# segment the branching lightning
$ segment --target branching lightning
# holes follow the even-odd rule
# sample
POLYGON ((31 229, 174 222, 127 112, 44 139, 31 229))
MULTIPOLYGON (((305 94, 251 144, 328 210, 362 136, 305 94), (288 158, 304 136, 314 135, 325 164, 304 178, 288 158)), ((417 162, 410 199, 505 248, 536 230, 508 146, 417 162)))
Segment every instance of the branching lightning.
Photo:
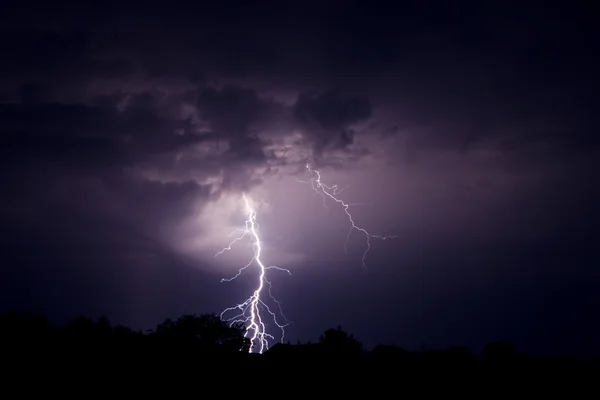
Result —
MULTIPOLYGON (((261 259, 262 253, 262 247, 257 220, 257 213, 244 193, 243 198, 247 215, 244 229, 237 229, 228 236, 236 236, 227 246, 215 254, 216 257, 232 249, 235 244, 249 237, 253 250, 253 256, 247 264, 238 270, 236 274, 230 278, 223 278, 220 282, 229 282, 238 278, 248 269, 254 265, 258 268, 258 280, 256 288, 251 296, 243 302, 232 307, 226 308, 221 314, 221 318, 229 321, 232 325, 236 323, 242 323, 246 328, 245 336, 250 339, 250 352, 262 353, 269 348, 270 342, 276 337, 266 331, 270 321, 281 333, 280 341, 284 341, 285 329, 290 323, 282 312, 281 303, 271 294, 271 283, 267 278, 267 271, 272 270, 283 271, 291 275, 289 270, 275 266, 266 266, 261 259), (267 300, 277 305, 277 311, 267 304, 267 300), (281 318, 285 320, 285 324, 280 322, 281 318), (233 313, 236 313, 231 317, 225 318, 233 313)), ((365 204, 357 203, 346 203, 337 196, 348 187, 340 188, 336 185, 331 186, 322 182, 320 172, 306 164, 306 168, 312 176, 309 181, 298 181, 304 183, 310 183, 314 191, 323 197, 323 205, 326 209, 328 198, 341 206, 351 224, 344 245, 344 249, 347 253, 347 246, 353 231, 358 231, 365 237, 366 247, 362 257, 362 266, 367 269, 366 261, 367 255, 371 247, 371 239, 385 240, 397 237, 395 236, 373 234, 356 224, 349 210, 351 206, 365 204)))
POLYGON ((307 163, 305 168, 311 173, 312 177, 309 181, 298 181, 302 183, 310 183, 314 191, 323 197, 323 205, 327 208, 326 204, 327 198, 331 199, 342 207, 351 225, 344 243, 344 249, 347 253, 347 246, 353 231, 355 230, 364 235, 366 242, 366 248, 362 257, 362 267, 367 268, 366 260, 368 252, 371 248, 371 239, 378 239, 383 240, 395 238, 398 236, 390 235, 376 235, 369 232, 355 223, 349 209, 354 204, 346 203, 337 196, 348 187, 346 187, 339 189, 337 185, 328 185, 322 182, 321 175, 319 171, 311 168, 307 163))
POLYGON ((244 193, 243 198, 247 215, 244 229, 236 229, 230 236, 238 235, 227 246, 217 253, 215 257, 229 251, 235 243, 249 237, 253 247, 253 257, 246 265, 238 270, 237 274, 230 278, 222 279, 221 282, 229 282, 239 277, 242 273, 253 265, 258 266, 258 281, 257 286, 252 295, 243 302, 232 307, 225 309, 221 314, 222 319, 234 312, 238 313, 227 319, 231 324, 242 323, 246 326, 246 337, 250 339, 250 352, 262 353, 269 348, 269 341, 276 338, 267 332, 267 323, 266 318, 270 318, 273 323, 281 332, 281 342, 285 335, 285 327, 290 324, 283 314, 281 308, 281 303, 274 298, 271 292, 271 283, 267 278, 267 271, 275 269, 286 272, 291 275, 289 270, 273 266, 266 266, 261 259, 262 249, 260 237, 258 232, 259 226, 256 220, 257 214, 244 193), (278 309, 279 314, 287 323, 280 323, 277 315, 267 303, 267 298, 274 302, 278 309))

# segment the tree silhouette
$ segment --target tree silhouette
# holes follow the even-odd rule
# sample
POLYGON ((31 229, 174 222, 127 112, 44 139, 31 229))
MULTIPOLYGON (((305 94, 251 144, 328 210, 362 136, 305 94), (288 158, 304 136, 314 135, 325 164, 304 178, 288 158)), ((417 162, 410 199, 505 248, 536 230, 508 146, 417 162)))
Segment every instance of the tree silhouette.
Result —
POLYGON ((50 339, 52 332, 52 328, 44 316, 33 313, 26 313, 8 312, 0 315, 0 339, 3 343, 13 345, 24 345, 31 346, 42 345, 50 339))
POLYGON ((335 329, 329 329, 322 334, 319 340, 325 351, 349 353, 354 353, 358 354, 362 352, 362 344, 351 335, 344 331, 340 325, 335 329))
POLYGON ((167 319, 162 323, 158 325, 155 334, 158 339, 164 343, 168 343, 186 346, 191 346, 202 351, 215 352, 236 352, 249 350, 250 342, 245 336, 245 330, 242 324, 236 324, 232 325, 222 320, 215 314, 207 314, 198 316, 192 314, 188 315, 184 315, 175 321, 167 319))
MULTIPOLYGON (((214 314, 197 315, 184 315, 175 320, 167 319, 152 331, 135 331, 122 325, 112 326, 106 317, 95 320, 82 316, 72 319, 63 326, 53 326, 42 316, 31 313, 13 313, 0 314, 0 347, 3 363, 19 373, 26 370, 27 376, 36 371, 43 374, 56 370, 65 375, 95 370, 106 364, 112 376, 128 376, 133 370, 147 382, 149 376, 184 376, 191 366, 206 376, 221 377, 222 369, 205 370, 213 361, 226 360, 229 367, 238 370, 257 370, 276 377, 278 382, 298 378, 289 371, 301 364, 311 363, 310 383, 318 386, 331 384, 338 388, 347 384, 337 376, 343 376, 345 380, 370 376, 374 387, 397 387, 397 379, 389 380, 386 375, 392 365, 407 383, 425 374, 431 379, 447 376, 448 372, 459 372, 459 376, 468 377, 475 373, 490 384, 506 384, 521 376, 539 375, 545 377, 549 374, 558 373, 562 376, 586 376, 580 372, 588 369, 596 371, 600 365, 598 361, 583 362, 563 357, 543 357, 517 353, 509 343, 497 342, 488 344, 481 359, 464 347, 433 350, 411 351, 394 346, 379 345, 370 351, 363 351, 361 343, 340 327, 326 331, 320 336, 319 343, 277 344, 263 355, 248 354, 250 344, 242 324, 231 326, 214 314)), ((543 385, 550 381, 537 380, 535 385, 543 385)))
POLYGON ((490 363, 494 365, 500 365, 505 364, 513 359, 515 355, 514 349, 512 345, 508 343, 504 342, 491 342, 486 345, 484 349, 484 359, 490 363))
POLYGON ((384 345, 380 344, 375 346, 371 352, 372 355, 378 358, 385 359, 405 360, 411 358, 412 354, 408 351, 400 347, 391 345, 384 345))

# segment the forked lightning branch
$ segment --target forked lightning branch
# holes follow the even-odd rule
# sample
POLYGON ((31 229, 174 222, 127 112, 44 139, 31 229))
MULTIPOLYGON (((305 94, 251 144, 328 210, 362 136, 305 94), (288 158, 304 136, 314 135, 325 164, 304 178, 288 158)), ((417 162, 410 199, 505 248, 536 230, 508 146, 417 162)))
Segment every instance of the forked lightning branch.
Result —
MULTIPOLYGON (((250 339, 250 352, 262 353, 269 348, 270 344, 276 340, 284 341, 285 329, 289 322, 282 311, 280 302, 271 294, 271 282, 267 276, 270 271, 275 270, 292 275, 289 270, 275 266, 267 266, 262 259, 262 248, 256 211, 245 193, 242 197, 247 217, 244 227, 233 232, 230 236, 237 235, 227 246, 217 253, 215 257, 229 250, 239 241, 250 240, 253 251, 253 255, 247 264, 240 268, 232 278, 222 279, 222 282, 232 281, 240 276, 246 271, 254 267, 256 268, 256 287, 251 296, 241 303, 226 309, 221 313, 221 318, 225 319, 232 324, 242 323, 246 328, 245 336, 250 339), (277 335, 268 332, 269 328, 280 331, 277 335)), ((312 169, 307 163, 306 168, 310 175, 309 181, 298 181, 310 184, 313 190, 323 196, 324 206, 328 200, 333 202, 341 207, 346 215, 350 225, 344 246, 346 251, 351 234, 355 231, 365 237, 365 248, 362 258, 362 265, 366 268, 366 260, 367 254, 371 248, 371 239, 387 240, 396 236, 374 235, 356 224, 349 210, 350 205, 338 197, 340 192, 335 185, 330 186, 322 182, 320 171, 312 169)))

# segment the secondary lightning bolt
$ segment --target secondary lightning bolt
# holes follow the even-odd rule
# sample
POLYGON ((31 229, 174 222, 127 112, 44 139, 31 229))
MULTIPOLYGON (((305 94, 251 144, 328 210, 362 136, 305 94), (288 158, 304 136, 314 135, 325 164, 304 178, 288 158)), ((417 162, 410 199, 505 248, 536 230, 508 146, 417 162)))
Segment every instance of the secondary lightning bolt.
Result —
POLYGON ((264 312, 270 316, 274 324, 281 332, 281 342, 285 335, 285 328, 289 323, 283 324, 279 322, 276 314, 267 304, 264 299, 265 286, 269 286, 265 294, 278 306, 280 316, 287 321, 281 310, 281 303, 275 299, 271 293, 271 282, 266 278, 267 270, 275 269, 286 272, 291 275, 289 270, 273 266, 266 266, 261 259, 262 247, 258 231, 259 227, 256 221, 257 214, 244 193, 243 198, 248 217, 245 223, 245 229, 238 229, 229 236, 233 236, 236 232, 241 233, 231 241, 228 246, 217 253, 215 257, 231 249, 235 243, 249 236, 252 242, 254 255, 250 261, 243 267, 239 269, 236 275, 230 278, 220 280, 226 282, 236 279, 247 269, 254 264, 258 267, 258 281, 257 286, 252 295, 246 301, 226 309, 221 314, 222 320, 227 313, 238 312, 234 316, 226 319, 232 324, 242 322, 246 327, 245 336, 250 339, 250 353, 254 350, 261 353, 269 348, 269 341, 276 338, 267 332, 267 326, 264 312))
POLYGON ((349 210, 350 204, 345 202, 337 197, 345 188, 339 190, 337 185, 330 186, 322 182, 320 171, 313 169, 306 163, 306 168, 313 176, 310 181, 297 181, 304 183, 310 183, 315 191, 316 192, 322 195, 324 207, 327 198, 331 199, 342 207, 351 225, 344 243, 344 249, 347 253, 347 245, 353 231, 356 230, 365 236, 366 244, 366 248, 362 257, 362 266, 367 269, 366 261, 367 255, 371 247, 371 239, 377 239, 384 240, 398 237, 394 235, 378 235, 372 234, 365 229, 359 226, 355 223, 349 210))

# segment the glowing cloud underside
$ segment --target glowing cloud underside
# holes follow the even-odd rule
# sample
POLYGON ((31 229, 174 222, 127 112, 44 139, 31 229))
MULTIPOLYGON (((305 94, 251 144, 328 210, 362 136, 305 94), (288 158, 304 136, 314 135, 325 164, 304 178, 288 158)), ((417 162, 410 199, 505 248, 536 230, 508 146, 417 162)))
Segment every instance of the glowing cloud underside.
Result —
MULTIPOLYGON (((283 315, 280 302, 274 298, 271 292, 271 283, 267 278, 267 271, 275 269, 292 275, 289 270, 274 266, 266 266, 261 259, 262 249, 256 212, 245 194, 243 196, 247 218, 245 222, 245 228, 234 231, 230 236, 238 234, 227 246, 217 253, 215 257, 229 251, 235 243, 247 238, 251 241, 253 249, 253 256, 247 264, 238 270, 237 274, 230 278, 222 279, 221 282, 228 282, 238 278, 241 274, 252 266, 256 266, 258 270, 258 280, 256 288, 251 296, 243 302, 232 307, 225 309, 221 314, 221 318, 229 321, 232 325, 236 323, 242 323, 246 328, 245 336, 250 339, 250 352, 262 353, 269 348, 270 341, 275 340, 275 336, 267 332, 267 327, 274 327, 280 331, 280 340, 283 341, 285 334, 285 327, 289 325, 287 318, 283 315), (280 323, 283 319, 287 323, 280 323), (267 303, 273 303, 270 307, 267 303)), ((351 225, 343 247, 347 252, 347 245, 353 231, 355 230, 364 235, 366 242, 366 248, 362 257, 362 265, 366 268, 366 258, 371 246, 370 239, 378 239, 383 240, 397 237, 393 236, 376 235, 355 224, 349 209, 350 205, 337 197, 342 190, 338 189, 337 185, 329 186, 322 182, 320 172, 312 169, 307 164, 306 169, 313 175, 309 181, 298 181, 304 183, 310 183, 313 189, 323 197, 323 203, 325 207, 328 198, 342 207, 351 225)))
POLYGON ((267 278, 267 271, 274 269, 286 272, 291 275, 289 270, 273 266, 266 266, 261 259, 262 247, 258 231, 259 227, 256 221, 256 213, 245 194, 243 198, 248 217, 245 223, 245 229, 238 229, 229 236, 239 233, 237 237, 230 242, 228 246, 219 251, 215 256, 230 250, 235 243, 249 237, 252 242, 254 255, 248 264, 238 270, 237 274, 230 278, 221 280, 220 282, 231 281, 237 278, 247 269, 254 265, 258 268, 258 281, 256 289, 250 297, 243 302, 232 307, 225 309, 221 314, 222 319, 227 319, 231 324, 242 323, 246 326, 246 337, 250 339, 250 352, 262 353, 269 348, 269 341, 275 340, 275 336, 267 332, 267 327, 270 322, 281 332, 280 340, 283 341, 285 334, 285 327, 290 324, 283 314, 279 303, 271 293, 271 283, 267 278), (287 323, 281 324, 277 315, 267 303, 267 299, 274 303, 280 316, 287 323), (226 318, 232 313, 236 313, 233 317, 226 318))

